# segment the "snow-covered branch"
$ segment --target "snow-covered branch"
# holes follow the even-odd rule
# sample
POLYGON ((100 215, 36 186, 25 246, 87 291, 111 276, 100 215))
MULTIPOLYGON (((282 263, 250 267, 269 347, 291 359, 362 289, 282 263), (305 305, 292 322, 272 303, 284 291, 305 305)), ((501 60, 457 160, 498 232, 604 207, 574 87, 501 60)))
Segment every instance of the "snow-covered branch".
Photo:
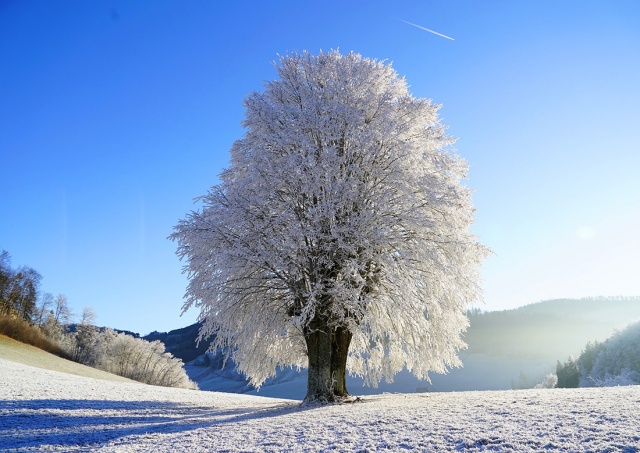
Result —
POLYGON ((205 323, 201 335, 215 337, 212 347, 232 350, 237 365, 257 387, 280 366, 306 366, 311 331, 334 332, 344 327, 349 333, 348 371, 365 376, 368 383, 375 386, 383 377, 389 379, 404 366, 423 379, 429 371, 444 372, 450 367, 461 365, 455 353, 465 346, 459 335, 467 326, 464 308, 480 297, 478 267, 487 251, 468 230, 474 218, 470 190, 462 184, 468 166, 455 152, 437 113, 439 107, 426 99, 413 98, 402 78, 387 64, 352 53, 344 55, 334 51, 317 55, 306 53, 283 56, 277 64, 278 79, 266 83, 264 91, 246 97, 245 135, 231 148, 231 165, 221 173, 221 183, 202 198, 202 210, 190 214, 176 226, 172 238, 178 242, 178 255, 186 261, 190 280, 185 307, 199 306, 205 323))

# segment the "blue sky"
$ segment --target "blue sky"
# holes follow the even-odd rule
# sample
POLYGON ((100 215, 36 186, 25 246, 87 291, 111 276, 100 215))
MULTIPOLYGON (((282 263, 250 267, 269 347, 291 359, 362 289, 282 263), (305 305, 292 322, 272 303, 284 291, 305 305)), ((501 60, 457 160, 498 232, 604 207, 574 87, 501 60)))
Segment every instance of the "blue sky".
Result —
POLYGON ((0 2, 0 247, 11 253, 13 266, 30 265, 43 275, 42 290, 66 294, 76 313, 88 304, 96 310, 98 324, 145 333, 179 328, 196 320, 194 309, 179 318, 186 282, 172 242, 166 239, 179 219, 195 206, 192 199, 205 193, 228 162, 228 149, 242 134, 242 98, 276 75, 270 62, 289 51, 337 49, 389 61, 407 80, 414 95, 442 104, 441 115, 451 134, 459 138, 456 149, 472 165, 468 185, 475 190, 476 221, 474 231, 495 253, 484 265, 485 309, 504 309, 551 298, 640 294, 640 152, 640 1, 379 1, 271 2, 164 1, 12 1, 0 2), (413 22, 456 39, 448 40, 398 20, 413 22))

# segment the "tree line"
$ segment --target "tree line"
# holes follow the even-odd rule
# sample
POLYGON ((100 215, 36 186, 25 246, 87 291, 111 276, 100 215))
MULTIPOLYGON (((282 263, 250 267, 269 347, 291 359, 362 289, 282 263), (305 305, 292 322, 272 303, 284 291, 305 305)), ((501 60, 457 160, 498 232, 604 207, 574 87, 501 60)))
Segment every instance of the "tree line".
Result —
POLYGON ((565 388, 590 387, 599 387, 640 384, 640 322, 636 322, 617 332, 603 342, 589 342, 585 347, 577 359, 571 357, 564 362, 558 361, 556 367, 556 372, 558 379, 558 387, 565 388))
POLYGON ((96 313, 90 306, 84 307, 78 323, 74 321, 76 317, 70 307, 66 296, 62 294, 55 295, 39 291, 42 277, 35 269, 25 266, 12 269, 10 254, 4 250, 0 253, 0 322, 0 332, 23 341, 27 337, 31 343, 41 348, 41 341, 33 341, 34 335, 43 337, 45 344, 52 344, 56 346, 54 353, 61 350, 63 356, 77 362, 134 380, 153 385, 194 389, 198 386, 187 377, 182 360, 165 351, 164 343, 156 340, 152 342, 108 328, 100 328, 95 325, 96 313))
POLYGON ((0 314, 17 316, 27 321, 31 320, 36 314, 36 304, 42 277, 35 269, 25 266, 14 269, 11 266, 9 253, 3 249, 0 253, 0 314))

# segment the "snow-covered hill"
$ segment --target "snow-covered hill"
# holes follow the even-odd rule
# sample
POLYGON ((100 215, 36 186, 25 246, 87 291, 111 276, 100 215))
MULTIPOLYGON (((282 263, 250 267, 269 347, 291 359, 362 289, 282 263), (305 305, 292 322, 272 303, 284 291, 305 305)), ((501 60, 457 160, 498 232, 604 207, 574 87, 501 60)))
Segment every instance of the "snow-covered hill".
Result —
POLYGON ((264 398, 245 395, 176 389, 88 378, 34 367, 0 358, 0 451, 98 451, 110 452, 133 451, 165 452, 186 451, 378 451, 581 451, 640 452, 640 386, 590 389, 436 393, 420 394, 388 394, 363 397, 362 402, 340 405, 301 407, 298 401, 264 398))
MULTIPOLYGON (((0 358, 41 368, 53 370, 75 375, 100 379, 127 382, 133 382, 132 380, 68 360, 63 359, 57 356, 35 347, 18 341, 0 334, 0 358)), ((0 374, 0 385, 2 385, 2 374, 0 374)))

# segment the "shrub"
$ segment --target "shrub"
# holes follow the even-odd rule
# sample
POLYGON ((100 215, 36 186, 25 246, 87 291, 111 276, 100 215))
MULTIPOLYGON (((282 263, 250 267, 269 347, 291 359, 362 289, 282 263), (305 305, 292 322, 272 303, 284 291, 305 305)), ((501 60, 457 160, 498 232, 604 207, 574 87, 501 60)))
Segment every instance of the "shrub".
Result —
POLYGON ((197 385, 188 378, 184 369, 182 360, 165 351, 165 345, 158 340, 151 342, 122 333, 117 333, 108 328, 98 336, 97 345, 101 350, 98 356, 96 367, 134 380, 153 385, 184 388, 197 389, 197 385))
POLYGON ((558 383, 558 379, 557 375, 552 373, 553 374, 548 374, 543 380, 541 383, 538 384, 533 388, 538 389, 547 389, 554 388, 556 387, 558 383))
POLYGON ((0 316, 0 333, 16 340, 36 347, 45 351, 66 359, 70 359, 70 357, 59 345, 45 337, 39 328, 31 325, 16 316, 0 316))

